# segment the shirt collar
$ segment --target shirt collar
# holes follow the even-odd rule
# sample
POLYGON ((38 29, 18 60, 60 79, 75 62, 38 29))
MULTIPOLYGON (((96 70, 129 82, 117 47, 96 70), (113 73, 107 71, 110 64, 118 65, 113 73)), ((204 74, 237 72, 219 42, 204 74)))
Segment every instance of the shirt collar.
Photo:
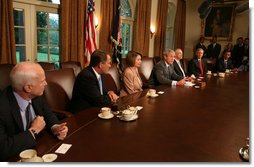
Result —
POLYGON ((31 103, 31 100, 28 101, 24 99, 17 93, 13 91, 15 97, 21 110, 21 111, 25 111, 27 106, 28 106, 29 103, 31 103))
POLYGON ((166 67, 167 67, 171 66, 165 61, 164 61, 166 65, 166 67))
POLYGON ((95 74, 97 79, 98 79, 102 76, 101 75, 97 73, 95 69, 92 67, 93 70, 95 74))
POLYGON ((180 60, 175 59, 175 60, 179 65, 180 61, 180 60))

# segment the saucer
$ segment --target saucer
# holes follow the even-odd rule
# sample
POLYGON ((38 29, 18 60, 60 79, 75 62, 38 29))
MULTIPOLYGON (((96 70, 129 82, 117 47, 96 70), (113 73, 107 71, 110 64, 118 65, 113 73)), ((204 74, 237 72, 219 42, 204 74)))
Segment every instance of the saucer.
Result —
POLYGON ((101 114, 103 113, 99 113, 98 116, 99 117, 103 119, 110 119, 114 117, 114 114, 110 113, 109 116, 105 117, 101 114))
POLYGON ((158 94, 154 94, 152 95, 148 94, 149 97, 153 97, 153 98, 158 96, 158 94))
POLYGON ((43 161, 46 162, 53 162, 55 159, 56 161, 57 155, 55 154, 46 154, 42 156, 43 161))
POLYGON ((133 121, 137 119, 138 119, 138 115, 133 115, 131 119, 127 120, 123 118, 125 117, 119 117, 120 120, 125 121, 133 121))

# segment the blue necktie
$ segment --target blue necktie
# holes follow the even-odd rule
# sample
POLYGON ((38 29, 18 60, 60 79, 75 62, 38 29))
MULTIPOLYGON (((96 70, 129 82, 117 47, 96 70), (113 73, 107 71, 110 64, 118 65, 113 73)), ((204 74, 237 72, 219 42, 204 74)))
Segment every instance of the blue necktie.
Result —
POLYGON ((101 77, 101 75, 98 79, 100 89, 101 95, 103 95, 102 82, 101 77))

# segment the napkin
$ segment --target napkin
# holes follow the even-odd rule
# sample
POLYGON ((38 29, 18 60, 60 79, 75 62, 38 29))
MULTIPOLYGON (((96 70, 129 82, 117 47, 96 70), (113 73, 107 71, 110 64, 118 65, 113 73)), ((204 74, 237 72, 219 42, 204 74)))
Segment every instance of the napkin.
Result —
POLYGON ((183 85, 188 86, 194 86, 195 84, 191 82, 187 82, 183 85))
POLYGON ((136 106, 137 111, 138 110, 140 110, 144 107, 140 106, 136 106))

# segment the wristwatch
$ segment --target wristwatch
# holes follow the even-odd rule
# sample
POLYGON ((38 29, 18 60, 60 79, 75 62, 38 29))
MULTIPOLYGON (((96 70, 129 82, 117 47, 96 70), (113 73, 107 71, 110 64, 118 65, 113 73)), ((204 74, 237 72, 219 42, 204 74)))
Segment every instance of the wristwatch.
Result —
POLYGON ((35 130, 31 128, 30 131, 34 136, 35 138, 38 134, 35 130))

